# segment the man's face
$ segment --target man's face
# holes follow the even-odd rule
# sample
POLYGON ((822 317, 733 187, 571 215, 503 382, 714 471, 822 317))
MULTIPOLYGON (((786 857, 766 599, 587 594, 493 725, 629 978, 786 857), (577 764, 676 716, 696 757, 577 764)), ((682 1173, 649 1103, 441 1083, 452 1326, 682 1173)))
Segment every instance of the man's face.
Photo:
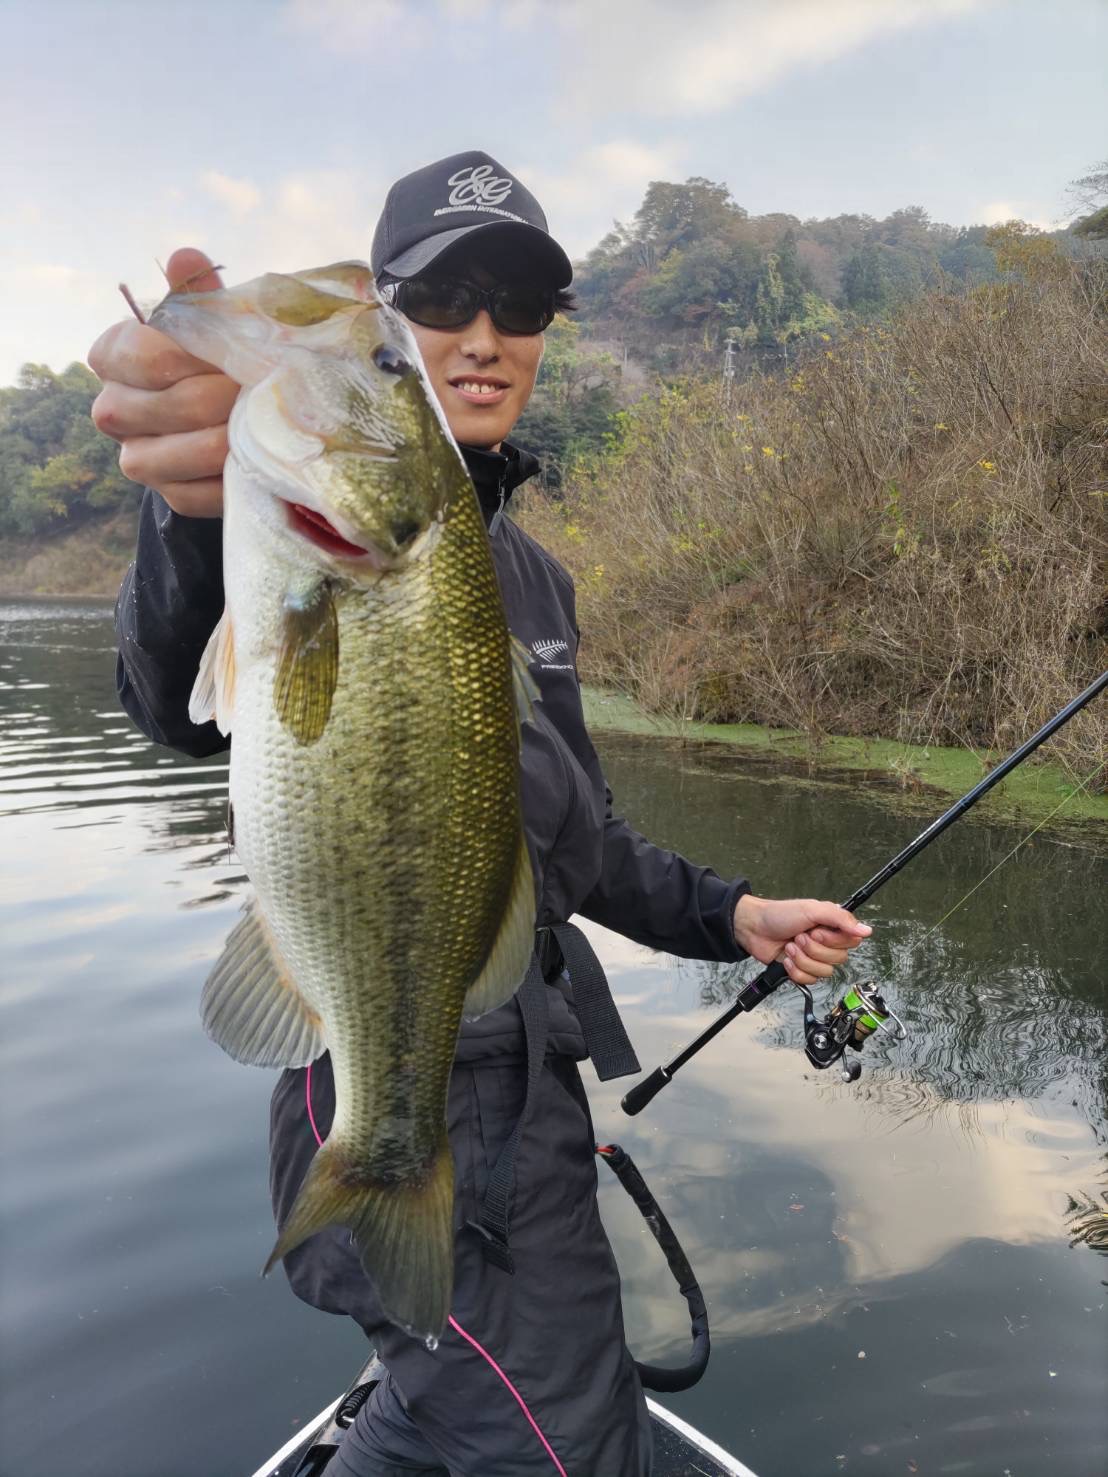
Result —
MULTIPOLYGON (((433 388, 456 440, 463 445, 495 450, 517 422, 532 395, 545 344, 542 333, 522 335, 504 333, 497 328, 484 307, 471 322, 457 329, 436 329, 409 322, 419 347, 433 388)), ((436 273, 458 277, 488 289, 506 280, 495 260, 483 259, 472 249, 467 255, 447 253, 434 264, 436 273)))

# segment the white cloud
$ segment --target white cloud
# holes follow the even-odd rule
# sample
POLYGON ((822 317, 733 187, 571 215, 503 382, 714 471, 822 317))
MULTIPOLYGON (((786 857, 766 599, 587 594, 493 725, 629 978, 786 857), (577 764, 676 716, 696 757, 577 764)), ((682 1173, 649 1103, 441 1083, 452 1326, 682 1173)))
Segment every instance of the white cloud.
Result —
POLYGON ((342 54, 354 51, 391 51, 423 45, 432 35, 429 12, 435 7, 410 0, 289 0, 280 16, 284 27, 296 33, 316 38, 328 50, 342 54))
POLYGON ((874 40, 901 31, 933 25, 991 4, 993 0, 806 0, 685 0, 608 0, 598 7, 590 0, 566 0, 562 11, 575 19, 574 65, 563 72, 575 109, 591 113, 624 107, 643 114, 685 116, 716 112, 779 82, 788 74, 833 61, 874 40))
POLYGON ((280 17, 285 28, 317 40, 329 51, 372 54, 448 43, 461 29, 485 22, 504 35, 528 33, 537 47, 535 63, 552 69, 558 79, 556 112, 583 117, 623 110, 643 115, 694 116, 720 111, 800 70, 833 62, 876 39, 939 24, 997 3, 993 0, 682 0, 445 0, 287 0, 280 17))
POLYGON ((214 198, 227 206, 235 216, 242 216, 247 214, 261 203, 261 192, 257 187, 247 180, 233 178, 214 170, 210 170, 201 175, 201 184, 204 190, 214 198))

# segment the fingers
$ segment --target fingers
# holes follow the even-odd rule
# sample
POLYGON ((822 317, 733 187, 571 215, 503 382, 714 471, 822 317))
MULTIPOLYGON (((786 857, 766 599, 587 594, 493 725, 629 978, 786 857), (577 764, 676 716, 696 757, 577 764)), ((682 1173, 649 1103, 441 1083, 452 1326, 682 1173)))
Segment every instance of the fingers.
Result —
POLYGON ((190 482, 221 476, 228 452, 228 427, 224 424, 182 434, 127 437, 122 445, 119 462, 123 475, 131 480, 162 490, 169 484, 190 482))
POLYGON ((800 967, 795 952, 794 945, 789 944, 778 957, 789 977, 795 983, 810 986, 817 983, 819 979, 825 977, 807 971, 800 967))
POLYGON ((208 292, 220 289, 223 285, 218 270, 213 265, 209 256, 198 249, 186 247, 175 250, 169 258, 164 271, 172 291, 208 292))
POLYGON ((833 949, 846 950, 854 949, 864 942, 869 934, 861 935, 830 928, 818 927, 810 930, 809 935, 814 942, 825 945, 833 949))
POLYGON ((110 326, 89 349, 88 364, 103 382, 115 381, 142 390, 162 390, 191 375, 216 373, 215 367, 188 353, 167 336, 148 326, 129 319, 110 326))
POLYGON ((186 517, 201 518, 220 518, 223 514, 223 481, 221 477, 203 479, 182 483, 168 483, 157 489, 174 512, 186 517))
POLYGON ((846 935, 855 943, 869 936, 873 931, 870 926, 859 922, 852 913, 834 903, 821 901, 812 904, 815 915, 811 924, 846 935))
MULTIPOLYGON (((110 326, 95 342, 89 352, 88 364, 102 381, 116 381, 138 389, 161 390, 188 376, 212 371, 214 367, 189 354, 164 334, 131 319, 110 326)), ((172 289, 199 292, 216 290, 223 284, 208 255, 197 249, 187 247, 174 250, 167 263, 166 276, 172 289)))
MULTIPOLYGON (((848 955, 846 949, 835 949, 814 941, 810 934, 799 934, 796 939, 787 944, 785 949, 786 961, 791 961, 799 971, 816 979, 828 978, 835 968, 846 962, 848 955)), ((803 982, 810 983, 810 979, 803 982)))
POLYGON ((92 418, 98 429, 117 440, 135 436, 160 435, 194 431, 225 424, 240 388, 225 375, 218 373, 194 373, 165 389, 153 391, 119 383, 108 383, 92 404, 92 418))

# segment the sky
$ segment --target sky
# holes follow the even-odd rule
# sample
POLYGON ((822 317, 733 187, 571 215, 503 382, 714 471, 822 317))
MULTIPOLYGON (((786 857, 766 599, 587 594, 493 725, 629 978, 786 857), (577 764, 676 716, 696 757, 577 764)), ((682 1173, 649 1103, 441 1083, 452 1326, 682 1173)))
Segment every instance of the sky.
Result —
POLYGON ((750 213, 789 212, 802 218, 858 212, 880 217, 911 203, 956 226, 1018 217, 1050 227, 1072 218, 1065 186, 1108 154, 1108 0, 0 0, 0 384, 11 383, 26 360, 61 368, 86 353, 99 331, 127 313, 116 285, 124 279, 141 301, 161 297, 160 262, 178 245, 199 245, 227 265, 226 281, 368 255, 374 224, 391 180, 438 157, 473 148, 486 150, 533 189, 570 256, 581 257, 616 220, 632 217, 650 180, 699 176, 723 182, 750 213))

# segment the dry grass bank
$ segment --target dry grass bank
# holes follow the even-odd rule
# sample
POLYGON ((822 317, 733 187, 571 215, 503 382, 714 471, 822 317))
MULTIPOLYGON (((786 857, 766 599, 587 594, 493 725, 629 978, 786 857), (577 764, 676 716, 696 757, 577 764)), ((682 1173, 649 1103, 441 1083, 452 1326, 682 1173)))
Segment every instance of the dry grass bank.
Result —
POLYGON ((87 524, 71 533, 48 538, 0 539, 0 596, 30 595, 113 596, 117 593, 125 571, 134 554, 137 513, 129 508, 109 520, 87 524))
MULTIPOLYGON (((1041 263, 1028 280, 966 292, 932 292, 890 324, 824 343, 788 375, 739 384, 727 406, 716 384, 690 385, 644 401, 627 415, 621 447, 568 482, 562 502, 530 496, 520 520, 571 568, 578 581, 583 673, 590 681, 624 688, 650 709, 713 721, 792 725, 810 734, 874 735, 915 743, 1009 749, 1105 667, 1108 654, 1108 264, 1041 263)), ((1054 750, 1082 776, 1108 758, 1108 702, 1071 723, 1054 750)))

